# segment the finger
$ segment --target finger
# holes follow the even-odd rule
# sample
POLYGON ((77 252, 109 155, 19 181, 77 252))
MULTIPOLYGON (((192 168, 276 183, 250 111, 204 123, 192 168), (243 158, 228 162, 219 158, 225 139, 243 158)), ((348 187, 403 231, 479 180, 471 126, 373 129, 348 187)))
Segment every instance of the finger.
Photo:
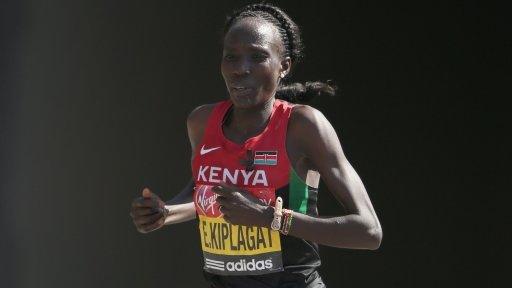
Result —
POLYGON ((159 207, 159 203, 153 198, 139 198, 135 201, 133 202, 132 207, 136 208, 137 207, 159 207))
POLYGON ((155 230, 160 227, 164 224, 164 219, 162 218, 157 221, 153 223, 145 225, 142 225, 142 230, 146 232, 150 232, 155 230))
POLYGON ((238 187, 231 184, 229 184, 223 181, 221 181, 218 186, 219 186, 226 190, 226 191, 235 192, 242 190, 238 187))
POLYGON ((234 205, 233 199, 224 197, 217 197, 216 202, 219 205, 228 208, 228 209, 233 207, 234 205))
POLYGON ((226 204, 226 203, 228 199, 229 198, 227 198, 224 196, 218 196, 215 200, 217 204, 221 205, 226 204))
POLYGON ((213 186, 212 189, 212 191, 218 195, 220 195, 227 196, 228 192, 227 192, 220 186, 213 186))
POLYGON ((145 207, 138 207, 131 210, 130 214, 133 218, 134 217, 151 215, 155 213, 158 213, 159 211, 160 210, 155 207, 149 207, 151 208, 145 207))
POLYGON ((212 190, 214 192, 219 195, 227 196, 228 197, 230 196, 235 192, 239 190, 237 187, 228 185, 223 182, 222 182, 218 185, 213 187, 212 190))
POLYGON ((142 192, 142 196, 145 198, 150 198, 153 194, 149 188, 145 187, 142 192))
POLYGON ((228 223, 233 224, 233 220, 231 216, 228 214, 224 214, 223 216, 224 220, 228 223))
POLYGON ((151 214, 153 215, 139 217, 134 219, 134 223, 138 225, 138 226, 142 226, 154 223, 156 221, 160 220, 160 218, 163 218, 163 214, 161 213, 154 213, 156 214, 151 214))
POLYGON ((219 207, 219 211, 223 214, 230 214, 231 210, 232 209, 228 206, 220 205, 219 207))

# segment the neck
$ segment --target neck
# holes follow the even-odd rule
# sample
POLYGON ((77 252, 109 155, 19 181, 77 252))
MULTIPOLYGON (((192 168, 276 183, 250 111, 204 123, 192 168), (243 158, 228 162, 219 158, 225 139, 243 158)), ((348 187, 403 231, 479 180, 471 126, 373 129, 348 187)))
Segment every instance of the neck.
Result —
POLYGON ((272 96, 268 101, 256 107, 248 108, 237 108, 233 106, 233 108, 230 119, 227 121, 226 125, 231 127, 231 128, 242 136, 250 137, 257 134, 263 130, 270 118, 275 100, 272 96))

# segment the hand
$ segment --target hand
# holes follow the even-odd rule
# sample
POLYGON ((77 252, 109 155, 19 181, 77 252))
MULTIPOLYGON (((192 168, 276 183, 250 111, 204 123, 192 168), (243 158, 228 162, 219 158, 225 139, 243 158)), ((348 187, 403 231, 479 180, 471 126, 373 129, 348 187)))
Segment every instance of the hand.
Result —
POLYGON ((240 225, 253 226, 270 227, 273 217, 273 207, 265 205, 257 198, 247 191, 244 191, 237 187, 229 185, 225 183, 220 183, 219 185, 212 188, 212 191, 219 195, 216 199, 216 201, 221 207, 221 211, 224 215, 224 218, 228 223, 240 225))
POLYGON ((142 192, 142 197, 135 198, 132 202, 131 210, 130 215, 132 218, 134 224, 139 232, 144 233, 148 233, 158 229, 162 227, 168 214, 165 204, 157 195, 152 193, 148 188, 144 188, 142 192))

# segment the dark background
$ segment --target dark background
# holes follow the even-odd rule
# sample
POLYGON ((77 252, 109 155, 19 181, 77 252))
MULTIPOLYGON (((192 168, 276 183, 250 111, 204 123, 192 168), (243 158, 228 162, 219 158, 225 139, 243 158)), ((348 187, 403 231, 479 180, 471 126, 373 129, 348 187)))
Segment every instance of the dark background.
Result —
MULTIPOLYGON (((199 239, 193 222, 166 227, 150 234, 137 233, 128 214, 131 201, 146 185, 163 198, 169 199, 179 191, 190 176, 189 163, 190 152, 185 127, 186 116, 196 105, 224 100, 226 93, 219 69, 221 32, 225 14, 247 2, 223 1, 3 1, 0 7, 0 97, 0 177, 0 287, 206 287, 201 272, 202 262, 199 239)), ((311 104, 321 110, 334 125, 349 159, 363 179, 383 227, 384 238, 379 251, 359 251, 321 247, 323 278, 329 287, 460 287, 462 281, 480 287, 495 287, 505 271, 503 251, 509 243, 510 218, 502 216, 503 196, 509 193, 507 107, 497 99, 510 97, 510 34, 505 15, 507 9, 473 1, 390 3, 386 1, 282 1, 278 2, 302 28, 306 47, 305 61, 295 70, 293 79, 299 81, 332 79, 341 87, 338 97, 317 99, 311 104)), ((337 215, 340 210, 332 195, 322 185, 319 203, 321 215, 337 215)))

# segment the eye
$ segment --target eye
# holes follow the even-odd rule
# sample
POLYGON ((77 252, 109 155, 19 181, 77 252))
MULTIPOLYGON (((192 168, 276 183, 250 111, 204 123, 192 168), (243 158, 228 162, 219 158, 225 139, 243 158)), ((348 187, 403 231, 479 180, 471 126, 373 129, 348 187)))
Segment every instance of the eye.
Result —
POLYGON ((268 56, 262 53, 254 53, 256 54, 252 54, 251 58, 257 62, 261 62, 265 61, 268 57, 268 56))
POLYGON ((234 61, 236 59, 235 55, 227 53, 228 54, 226 54, 222 57, 227 61, 234 61))

